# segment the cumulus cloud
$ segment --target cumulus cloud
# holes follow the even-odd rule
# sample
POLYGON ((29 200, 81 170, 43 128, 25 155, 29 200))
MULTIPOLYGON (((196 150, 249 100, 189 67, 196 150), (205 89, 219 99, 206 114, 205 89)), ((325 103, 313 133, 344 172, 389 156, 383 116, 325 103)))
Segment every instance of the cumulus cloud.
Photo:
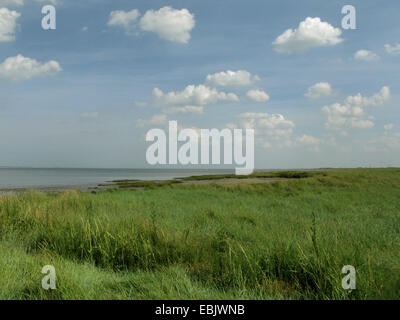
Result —
POLYGON ((14 57, 10 57, 0 64, 0 79, 12 81, 19 81, 31 79, 31 78, 41 76, 52 76, 63 70, 62 69, 57 61, 52 61, 54 60, 45 63, 41 63, 34 59, 29 58, 22 56, 20 54, 14 57))
POLYGON ((316 47, 333 46, 343 41, 341 37, 342 32, 339 28, 335 28, 327 22, 323 22, 319 17, 314 18, 308 17, 300 23, 297 29, 288 29, 276 39, 273 43, 277 52, 290 53, 301 51, 304 51, 310 48, 316 47))
POLYGON ((367 61, 367 62, 379 60, 380 58, 378 55, 370 51, 366 50, 359 50, 354 54, 354 58, 358 60, 367 61))
POLYGON ((387 44, 384 46, 387 52, 388 53, 392 55, 400 55, 400 43, 397 44, 393 46, 392 46, 389 44, 387 44))
POLYGON ((5 42, 14 41, 15 39, 15 33, 17 26, 17 20, 21 15, 21 14, 17 12, 12 10, 12 11, 6 8, 0 8, 0 42, 5 42))
POLYGON ((317 83, 309 88, 308 89, 307 93, 304 95, 308 98, 312 99, 316 99, 329 96, 332 94, 332 89, 330 84, 326 82, 319 82, 321 83, 317 83))
POLYGON ((343 104, 335 103, 329 106, 325 106, 322 110, 327 119, 325 126, 328 129, 341 131, 344 134, 346 134, 345 128, 350 128, 367 129, 374 126, 373 118, 369 117, 365 118, 365 108, 382 106, 390 97, 390 91, 389 87, 385 86, 377 93, 370 97, 363 97, 360 93, 354 96, 350 96, 346 98, 343 104))
POLYGON ((81 118, 86 119, 95 119, 99 117, 99 113, 97 112, 85 112, 80 115, 81 118))
POLYGON ((155 33, 160 37, 169 41, 181 43, 188 43, 191 37, 190 33, 195 25, 194 15, 192 14, 186 9, 178 10, 167 6, 156 11, 152 10, 148 10, 140 20, 140 26, 143 31, 147 31, 155 33))
POLYGON ((259 113, 253 113, 249 112, 247 113, 243 113, 238 116, 240 123, 240 128, 250 129, 254 129, 256 137, 257 142, 261 144, 263 147, 268 148, 274 146, 274 145, 280 147, 289 146, 292 144, 290 138, 292 134, 293 130, 295 126, 293 122, 289 120, 285 119, 284 115, 279 114, 259 113))
MULTIPOLYGON (((236 94, 232 92, 225 92, 217 88, 203 84, 198 85, 188 85, 181 91, 176 91, 164 92, 158 88, 154 88, 152 92, 152 97, 146 102, 136 102, 136 106, 145 107, 145 106, 160 107, 163 114, 176 114, 187 115, 189 114, 200 115, 204 113, 204 108, 207 106, 225 102, 239 102, 240 100, 236 94)), ((265 92, 261 90, 255 90, 251 96, 251 97, 260 101, 267 101, 269 98, 265 92)), ((214 78, 209 78, 209 81, 214 81, 214 78)), ((252 79, 251 75, 248 79, 252 79)), ((228 82, 222 82, 225 84, 228 82)))
POLYGON ((263 90, 249 90, 246 95, 249 100, 256 102, 265 102, 269 101, 270 98, 268 94, 263 90))
POLYGON ((229 101, 234 102, 239 101, 238 97, 233 93, 227 93, 218 91, 214 88, 210 88, 206 86, 202 85, 197 86, 189 85, 183 91, 179 92, 173 92, 165 93, 161 90, 157 88, 153 89, 152 104, 158 106, 166 107, 187 106, 203 106, 216 103, 223 101, 229 101))
POLYGON ((107 26, 122 27, 128 35, 132 35, 137 26, 143 31, 156 33, 161 38, 174 42, 183 43, 187 44, 191 37, 190 33, 195 25, 194 15, 190 13, 187 9, 178 10, 168 6, 166 6, 156 11, 154 10, 148 10, 139 20, 140 12, 136 9, 129 11, 118 10, 111 12, 107 26))
POLYGON ((235 71, 227 70, 229 71, 207 75, 205 83, 210 86, 217 87, 215 86, 226 87, 233 87, 250 86, 260 79, 257 75, 253 75, 249 72, 245 70, 241 70, 235 71))
POLYGON ((119 10, 110 12, 109 20, 107 24, 108 26, 121 27, 124 29, 127 34, 131 34, 135 27, 135 23, 138 18, 140 15, 139 11, 137 9, 133 9, 133 10, 127 12, 119 10))
POLYGON ((345 104, 350 106, 363 108, 366 107, 376 107, 381 106, 383 105, 385 101, 389 100, 391 96, 390 92, 390 88, 387 86, 385 86, 381 88, 380 92, 375 94, 371 97, 364 97, 359 93, 356 95, 347 97, 345 101, 345 104))

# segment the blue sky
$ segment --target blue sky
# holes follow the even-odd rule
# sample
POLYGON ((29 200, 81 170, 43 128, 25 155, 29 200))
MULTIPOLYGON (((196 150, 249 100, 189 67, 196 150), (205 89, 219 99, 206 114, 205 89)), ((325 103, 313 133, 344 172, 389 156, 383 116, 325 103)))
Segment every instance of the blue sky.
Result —
POLYGON ((70 167, 145 167, 145 134, 150 128, 165 127, 168 120, 177 120, 182 127, 204 128, 253 127, 256 133, 255 163, 258 168, 400 166, 399 80, 400 44, 399 2, 394 0, 382 2, 369 0, 337 1, 304 0, 300 1, 214 1, 151 1, 59 0, 54 3, 57 13, 57 29, 44 31, 41 27, 41 7, 55 1, 25 0, 0 0, 1 19, 7 19, 7 12, 15 11, 21 15, 15 20, 16 26, 2 32, 9 38, 0 42, 0 166, 70 167), (348 3, 356 8, 357 30, 343 30, 341 8, 348 3), (294 34, 281 45, 275 41, 289 28, 294 34), (199 90, 195 97, 180 95, 191 84, 199 90), (310 23, 311 32, 305 40, 300 27, 301 22, 310 23), (216 95, 215 99, 199 101, 198 97, 211 92, 216 95), (153 89, 158 88, 164 93, 156 104, 153 89), (138 9, 138 18, 129 20, 128 13, 138 9), (223 99, 220 93, 233 94, 238 99, 223 99), (114 23, 110 23, 111 12, 119 12, 114 23), (177 97, 169 99, 168 92, 175 92, 177 97), (20 55, 26 60, 10 59, 20 55), (281 52, 289 46, 293 52, 281 52), (206 81, 208 74, 213 81, 206 81))

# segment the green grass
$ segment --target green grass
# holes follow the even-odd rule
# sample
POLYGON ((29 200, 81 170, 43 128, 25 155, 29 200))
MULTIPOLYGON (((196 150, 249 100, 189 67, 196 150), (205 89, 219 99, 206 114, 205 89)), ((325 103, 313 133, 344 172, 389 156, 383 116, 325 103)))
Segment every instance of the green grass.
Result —
POLYGON ((292 172, 254 173, 261 176, 274 175, 288 180, 262 184, 194 185, 167 183, 160 185, 145 185, 145 189, 100 191, 95 193, 67 192, 56 194, 45 194, 34 192, 0 198, 0 299, 400 299, 400 169, 360 169, 319 172, 292 172), (344 265, 353 265, 357 271, 357 289, 350 292, 341 288, 341 270, 344 265), (55 266, 57 274, 57 290, 47 291, 41 289, 42 267, 49 264, 55 266))
POLYGON ((260 178, 278 178, 295 179, 306 178, 318 175, 326 175, 326 173, 321 171, 271 171, 267 172, 255 172, 250 175, 221 174, 213 175, 209 175, 193 176, 182 178, 176 178, 183 181, 209 180, 230 179, 237 179, 260 178))
POLYGON ((307 178, 318 175, 327 175, 323 172, 313 171, 315 172, 307 171, 278 171, 274 172, 257 172, 250 175, 221 174, 209 175, 192 176, 170 180, 152 181, 132 179, 132 180, 127 179, 121 180, 116 180, 109 184, 103 184, 99 186, 106 187, 124 189, 131 189, 140 188, 142 189, 164 187, 185 182, 208 181, 213 182, 211 181, 226 179, 249 179, 253 178, 274 179, 298 179, 307 178))
POLYGON ((120 189, 131 188, 155 188, 169 186, 175 184, 181 183, 182 182, 178 180, 174 180, 154 181, 134 181, 126 180, 124 181, 115 181, 115 185, 119 187, 120 189))

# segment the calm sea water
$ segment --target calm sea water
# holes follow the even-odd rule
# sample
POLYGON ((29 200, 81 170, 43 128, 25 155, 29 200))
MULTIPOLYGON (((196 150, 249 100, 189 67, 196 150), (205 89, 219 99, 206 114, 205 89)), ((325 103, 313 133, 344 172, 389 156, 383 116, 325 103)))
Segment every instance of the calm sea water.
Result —
POLYGON ((52 169, 14 168, 0 168, 0 189, 14 188, 39 187, 76 186, 91 186, 119 179, 158 180, 163 180, 181 177, 185 177, 195 175, 233 173, 233 170, 185 170, 143 169, 52 169))

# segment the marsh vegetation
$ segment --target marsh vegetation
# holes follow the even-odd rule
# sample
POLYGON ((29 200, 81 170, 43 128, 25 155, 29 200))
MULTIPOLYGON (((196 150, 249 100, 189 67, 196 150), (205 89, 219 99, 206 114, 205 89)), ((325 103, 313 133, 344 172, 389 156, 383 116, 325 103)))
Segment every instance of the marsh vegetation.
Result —
MULTIPOLYGON (((119 182, 122 188, 88 193, 76 191, 48 194, 33 191, 0 199, 0 298, 5 299, 376 299, 398 299, 400 295, 400 169, 358 169, 306 172, 254 173, 260 177, 282 178, 282 181, 255 184, 235 183, 220 185, 211 182, 206 184, 188 184, 170 181, 156 186, 150 182, 140 188, 130 189, 131 183, 142 183, 135 181, 119 182), (41 270, 44 265, 54 265, 57 273, 57 289, 48 291, 41 289, 41 270), (352 291, 343 290, 341 269, 345 265, 353 265, 357 271, 357 289, 352 291)), ((217 179, 217 177, 190 177, 182 180, 217 179)))

